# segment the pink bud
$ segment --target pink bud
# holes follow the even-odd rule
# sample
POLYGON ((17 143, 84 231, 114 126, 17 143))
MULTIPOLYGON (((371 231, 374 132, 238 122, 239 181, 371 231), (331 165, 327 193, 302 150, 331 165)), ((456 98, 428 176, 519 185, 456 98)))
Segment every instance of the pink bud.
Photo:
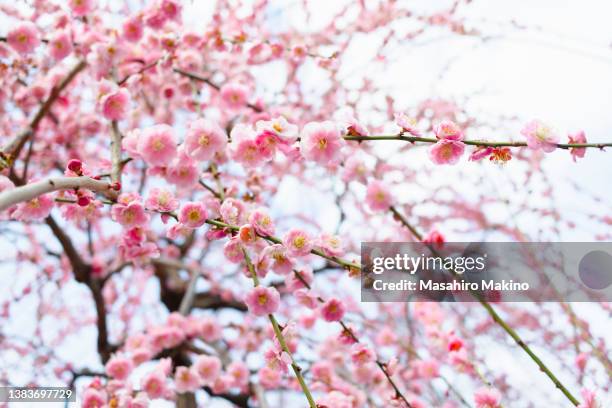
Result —
POLYGON ((72 159, 68 162, 67 169, 79 175, 83 174, 82 173, 82 163, 80 160, 76 159, 72 159))
POLYGON ((77 203, 78 205, 84 207, 88 205, 89 205, 90 201, 91 201, 89 197, 85 196, 80 196, 79 198, 78 196, 77 203))
POLYGON ((112 190, 119 191, 121 190, 121 183, 119 182, 115 182, 111 184, 110 187, 112 190))

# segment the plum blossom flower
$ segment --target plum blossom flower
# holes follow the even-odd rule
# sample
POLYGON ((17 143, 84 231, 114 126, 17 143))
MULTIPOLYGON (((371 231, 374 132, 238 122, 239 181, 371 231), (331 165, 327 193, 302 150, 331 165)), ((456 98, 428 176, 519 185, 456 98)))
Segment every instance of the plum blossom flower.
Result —
POLYGON ((19 23, 15 28, 8 33, 7 38, 7 43, 16 51, 22 55, 30 54, 40 43, 39 31, 35 24, 29 21, 25 21, 19 23))
POLYGON ((238 238, 233 238, 228 241, 224 244, 223 251, 225 256, 230 262, 237 263, 241 262, 244 258, 243 248, 242 243, 238 238))
POLYGON ((365 136, 369 135, 369 131, 366 126, 362 125, 355 117, 349 116, 346 120, 346 134, 350 136, 365 136))
POLYGON ((357 405, 355 405, 355 397, 345 394, 339 391, 332 391, 320 398, 316 406, 323 408, 352 408, 357 405))
POLYGON ((361 343, 356 343, 351 347, 350 354, 351 360, 354 364, 359 365, 364 365, 368 363, 372 362, 376 359, 376 355, 370 348, 365 345, 361 343))
POLYGON ((317 242, 317 246, 328 256, 342 256, 344 252, 343 246, 340 237, 326 233, 322 233, 317 242))
POLYGON ((137 196, 130 194, 121 194, 118 199, 116 204, 112 207, 111 214, 113 220, 128 228, 132 227, 145 225, 149 220, 149 215, 145 212, 145 208, 144 206, 137 196))
POLYGON ((547 153, 555 150, 559 139, 558 136, 552 128, 537 120, 533 120, 526 125, 520 133, 526 137, 528 147, 534 150, 538 150, 540 149, 547 153))
POLYGON ((280 295, 276 289, 272 287, 270 288, 259 286, 249 291, 245 298, 245 302, 250 312, 257 316, 262 316, 273 313, 277 311, 280 303, 280 295))
POLYGON ((163 212, 171 212, 175 210, 179 207, 179 203, 172 192, 162 188, 152 188, 147 199, 145 202, 146 208, 154 211, 163 212))
POLYGON ((243 224, 246 220, 245 209, 245 205, 239 200, 230 197, 226 199, 223 203, 220 208, 220 213, 223 221, 231 225, 239 225, 243 224))
POLYGON ((227 83, 221 87, 220 94, 222 101, 228 108, 237 110, 244 107, 247 104, 248 90, 246 86, 239 83, 227 83))
POLYGON ((131 359, 121 356, 114 356, 106 363, 105 367, 106 373, 111 377, 118 380, 125 380, 130 374, 133 368, 133 364, 131 359))
POLYGON ((313 248, 314 244, 313 240, 309 236, 306 232, 298 229, 292 229, 284 236, 283 240, 283 244, 287 249, 289 255, 294 256, 303 256, 308 255, 313 248))
MULTIPOLYGON (((583 144, 588 143, 584 131, 579 131, 575 133, 568 135, 569 142, 567 143, 574 144, 583 144)), ((577 158, 583 158, 586 152, 586 148, 570 148, 570 153, 575 163, 577 158)))
POLYGON ((477 390, 474 395, 474 400, 477 408, 499 408, 501 399, 501 394, 496 389, 483 387, 477 390))
POLYGON ((248 224, 243 224, 240 228, 238 232, 238 238, 242 243, 246 245, 251 245, 257 242, 257 235, 252 225, 248 224))
POLYGON ((268 236, 273 235, 275 231, 275 227, 273 222, 271 218, 264 209, 257 209, 252 211, 248 218, 249 223, 253 226, 257 234, 264 236, 268 236))
POLYGON ((213 384, 215 380, 219 377, 221 371, 222 365, 220 359, 214 356, 210 356, 202 355, 198 357, 193 365, 195 371, 199 377, 201 385, 209 385, 213 384))
POLYGON ((182 366, 177 368, 175 374, 174 378, 176 390, 179 393, 192 392, 196 391, 199 387, 199 379, 197 373, 193 370, 187 367, 182 366))
POLYGON ((152 399, 163 397, 166 393, 168 389, 168 385, 166 382, 166 375, 162 372, 158 370, 155 370, 144 376, 141 382, 141 387, 144 392, 152 399))
POLYGON ((48 194, 44 194, 28 201, 17 204, 11 214, 11 217, 17 220, 24 221, 40 220, 47 217, 50 213, 54 205, 54 199, 48 194))
POLYGON ((264 366, 259 370, 258 375, 259 382, 264 388, 269 389, 277 388, 281 383, 282 377, 282 373, 280 370, 276 370, 267 366, 264 366))
POLYGON ((294 266, 294 262, 289 256, 286 247, 280 244, 274 244, 264 248, 259 257, 258 264, 266 263, 266 265, 276 273, 283 275, 290 273, 294 266))
POLYGON ((464 139, 464 135, 462 130, 458 125, 451 121, 446 120, 441 122, 434 127, 434 132, 437 138, 441 140, 451 140, 460 141, 464 139))
POLYGON ((420 360, 415 363, 418 374, 420 378, 426 379, 430 379, 435 378, 439 376, 439 363, 434 359, 427 359, 425 360, 420 360))
POLYGON ((222 329, 220 325, 214 318, 210 317, 203 317, 199 323, 199 327, 198 331, 199 335, 204 341, 209 342, 214 342, 220 339, 222 335, 222 329))
POLYGON ((129 91, 125 88, 119 88, 118 90, 109 93, 105 95, 100 102, 102 109, 103 116, 107 119, 116 121, 124 119, 129 109, 130 97, 129 91))
POLYGON ((69 5, 72 11, 75 16, 83 16, 89 13, 93 10, 95 4, 95 0, 70 0, 69 5))
POLYGON ((164 124, 160 124, 149 127, 143 130, 139 136, 137 148, 138 152, 149 165, 158 166, 168 165, 177 154, 176 141, 171 127, 164 124))
POLYGON ((386 211, 392 206, 393 202, 393 198, 390 192, 388 187, 382 182, 377 180, 373 180, 368 184, 366 193, 366 197, 365 201, 372 211, 386 211))
POLYGON ((311 160, 323 165, 332 164, 340 159, 341 153, 341 149, 345 143, 337 126, 334 122, 328 121, 323 122, 311 122, 306 124, 302 130, 301 135, 301 150, 303 155, 306 159, 311 160))
POLYGON ((208 215, 205 207, 203 203, 197 202, 188 202, 183 205, 178 216, 178 221, 182 224, 189 228, 198 228, 204 224, 208 215))
POLYGON ((67 30, 59 30, 53 34, 49 41, 49 47, 51 56, 55 61, 59 61, 63 59, 72 53, 73 49, 73 45, 71 37, 67 30))
POLYGON ((298 135, 298 126, 290 123, 283 117, 281 116, 268 121, 260 121, 256 122, 256 132, 260 134, 267 131, 277 137, 280 142, 288 143, 290 144, 296 142, 298 135))
POLYGON ((228 365, 226 370, 229 377, 232 385, 236 387, 242 388, 248 384, 249 376, 250 375, 249 370, 247 366, 244 362, 240 361, 234 361, 228 365))
POLYGON ((81 396, 82 402, 82 408, 98 408, 102 407, 106 405, 106 399, 101 391, 93 388, 87 388, 83 393, 82 398, 81 396))
POLYGON ((396 124, 402 129, 402 132, 408 133, 413 136, 417 137, 421 136, 421 132, 417 129, 417 122, 415 118, 410 117, 404 113, 395 113, 394 116, 396 124))
POLYGON ((198 119, 189 123, 185 139, 185 144, 186 150, 190 156, 198 160, 209 160, 213 158, 214 154, 223 150, 227 144, 227 137, 224 130, 215 122, 207 119, 198 119))
POLYGON ((231 134, 231 138, 232 140, 230 152, 231 158, 248 167, 254 167, 259 165, 269 158, 262 153, 261 146, 258 146, 255 139, 255 134, 251 127, 240 124, 233 127, 231 134))
POLYGON ((582 402, 577 408, 602 408, 602 405, 598 402, 596 398, 596 394, 592 391, 586 388, 581 390, 581 393, 583 401, 582 402))
POLYGON ((173 160, 171 164, 166 170, 165 177, 167 181, 181 188, 186 189, 191 188, 197 184, 199 177, 199 171, 194 161, 182 151, 181 151, 176 159, 173 160))
POLYGON ((330 298, 332 299, 327 300, 324 305, 320 308, 320 312, 323 319, 329 322, 340 321, 344 315, 345 311, 345 307, 343 303, 339 300, 335 298, 330 298))
POLYGON ((465 145, 463 142, 451 139, 441 139, 430 148, 429 153, 430 159, 437 164, 456 164, 464 153, 465 145))
POLYGON ((126 40, 131 42, 135 42, 139 41, 142 37, 144 31, 144 27, 142 19, 140 16, 135 16, 128 19, 124 22, 122 27, 123 29, 123 36, 126 40))

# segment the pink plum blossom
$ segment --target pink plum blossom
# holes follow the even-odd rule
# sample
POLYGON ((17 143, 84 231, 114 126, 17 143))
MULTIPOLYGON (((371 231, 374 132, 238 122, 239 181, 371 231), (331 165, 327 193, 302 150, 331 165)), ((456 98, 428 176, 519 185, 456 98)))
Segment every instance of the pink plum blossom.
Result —
POLYGON ((107 94, 101 99, 102 113, 106 119, 118 121, 124 119, 129 109, 130 95, 127 89, 123 88, 119 88, 118 90, 107 94))
POLYGON ((289 255, 298 257, 308 255, 314 246, 314 242, 307 233, 301 230, 297 229, 292 229, 286 233, 283 239, 283 244, 287 249, 289 255))
POLYGON ((25 21, 20 23, 7 34, 7 43, 16 51, 20 54, 25 55, 31 53, 40 43, 40 38, 38 28, 31 22, 25 21))
POLYGON ((29 201, 17 204, 11 214, 12 217, 17 220, 28 221, 39 220, 48 216, 53 208, 54 204, 54 201, 51 195, 45 194, 32 199, 29 201))
POLYGON ((274 224, 271 218, 264 209, 257 209, 252 211, 248 219, 249 223, 253 226, 257 234, 264 236, 269 236, 274 234, 275 230, 274 224))
POLYGON ((201 385, 209 385, 213 384, 215 380, 219 377, 221 370, 222 366, 221 362, 218 357, 202 355, 195 360, 193 367, 198 376, 201 381, 201 385))
POLYGON ((475 392, 474 396, 474 400, 477 408, 499 408, 501 399, 501 394, 496 389, 490 388, 480 388, 475 392))
POLYGON ((317 239, 317 246, 328 256, 343 256, 344 252, 343 246, 340 237, 326 233, 324 233, 317 239))
POLYGON ((187 367, 182 366, 177 368, 175 374, 174 378, 176 391, 179 393, 192 392, 196 391, 199 388, 200 384, 199 378, 196 371, 187 367))
POLYGON ((298 126, 288 122, 284 117, 280 116, 271 120, 265 121, 258 121, 256 124, 256 130, 258 134, 265 132, 268 132, 277 137, 280 142, 287 143, 293 143, 297 140, 298 134, 298 126))
POLYGON ((306 124, 302 130, 300 135, 301 139, 301 150, 303 155, 306 159, 314 161, 320 164, 325 165, 336 162, 340 159, 341 153, 341 149, 345 144, 338 127, 334 122, 328 121, 323 122, 311 122, 306 124))
POLYGON ((530 121, 522 130, 520 133, 526 137, 528 147, 534 150, 542 150, 545 152, 551 152, 556 149, 559 138, 553 129, 547 125, 537 120, 530 121))
POLYGON ((133 364, 131 359, 125 357, 119 356, 114 356, 107 362, 105 368, 107 374, 115 379, 120 380, 125 380, 130 374, 133 368, 133 364))
POLYGON ((329 322, 339 321, 343 318, 345 311, 345 307, 343 303, 339 300, 335 298, 331 298, 324 303, 321 307, 320 312, 323 319, 329 322))
POLYGON ((123 23, 123 37, 128 41, 133 42, 137 42, 142 38, 144 30, 143 20, 139 16, 135 16, 128 19, 123 23))
POLYGON ((73 44, 71 36, 67 30, 59 30, 53 34, 49 41, 48 47, 49 47, 51 56, 55 61, 59 61, 63 59, 72 53, 73 49, 73 44))
POLYGON ((374 211, 385 211, 389 209, 393 204, 393 198, 388 188, 382 181, 374 180, 368 183, 366 194, 366 198, 365 200, 370 209, 374 211))
POLYGON ((462 130, 458 125, 451 121, 446 120, 441 122, 434 127, 434 132, 437 138, 441 140, 449 140, 460 141, 464 139, 464 135, 462 130))
POLYGON ((365 345, 361 343, 356 343, 351 347, 350 354, 351 360, 354 364, 359 365, 363 365, 372 362, 376 359, 376 355, 370 348, 365 345))
POLYGON ((142 202, 135 196, 126 194, 119 195, 119 198, 117 204, 113 205, 111 212, 113 220, 125 227, 143 226, 149 221, 150 217, 145 211, 145 208, 142 202))
MULTIPOLYGON (((583 144, 588 143, 584 131, 578 131, 577 133, 567 135, 569 140, 568 143, 571 144, 583 144)), ((577 158, 583 158, 586 152, 586 148, 570 148, 570 151, 572 158, 575 162, 577 158)))
POLYGON ((261 253, 257 265, 266 265, 266 269, 269 268, 276 273, 283 275, 290 273, 294 266, 293 260, 291 259, 285 246, 280 244, 276 244, 265 247, 261 253))
POLYGON ((69 5, 71 9, 75 16, 84 16, 92 11, 95 5, 96 1, 94 0, 70 0, 69 5))
POLYGON ((175 197, 173 193, 166 189, 160 188, 152 188, 145 203, 146 208, 154 211, 163 212, 171 212, 175 210, 179 207, 179 201, 175 197))
POLYGON ((177 154, 176 142, 171 127, 164 124, 149 127, 143 130, 139 136, 137 148, 138 152, 149 165, 157 166, 169 165, 172 160, 177 154))
POLYGON ((163 372, 157 371, 159 370, 154 370, 143 377, 141 383, 141 387, 144 392, 150 397, 148 398, 154 399, 162 397, 166 394, 168 386, 166 381, 166 377, 163 372))
POLYGON ((234 387, 239 387, 241 388, 247 385, 249 380, 249 370, 247 366, 244 362, 240 361, 234 361, 228 365, 226 370, 231 382, 234 387))
POLYGON ((187 202, 183 204, 180 210, 178 217, 179 222, 189 228, 198 228, 204 224, 208 215, 205 207, 203 203, 199 202, 187 202))
POLYGON ((465 147, 465 143, 451 139, 445 139, 440 140, 432 146, 429 150, 430 159, 436 164, 456 164, 464 153, 465 147))
POLYGON ((198 119, 189 123, 185 139, 186 152, 192 157, 198 160, 209 160, 213 158, 214 154, 223 150, 227 144, 227 137, 224 130, 215 122, 207 119, 198 119))
POLYGON ((102 392, 96 389, 92 388, 87 388, 83 393, 81 397, 82 408, 103 408, 106 404, 106 399, 102 393, 102 392))
POLYGON ((276 312, 278 309, 280 301, 280 296, 278 292, 275 288, 270 288, 259 286, 258 287, 251 289, 246 296, 245 300, 250 312, 257 316, 262 316, 276 312))
POLYGON ((394 113, 395 122, 402 130, 402 132, 408 133, 413 136, 417 137, 421 136, 421 132, 417 129, 417 123, 416 119, 410 117, 404 113, 394 113))
POLYGON ((220 95, 224 104, 231 109, 237 110, 243 108, 247 104, 248 92, 247 87, 239 83, 226 83, 220 90, 220 95))

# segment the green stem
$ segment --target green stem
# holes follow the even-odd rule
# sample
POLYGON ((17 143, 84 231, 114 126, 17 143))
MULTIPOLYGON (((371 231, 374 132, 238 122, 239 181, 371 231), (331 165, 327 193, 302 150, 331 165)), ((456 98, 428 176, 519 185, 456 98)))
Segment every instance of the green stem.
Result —
MULTIPOLYGON (((273 314, 267 314, 272 326, 276 337, 283 351, 288 354, 291 360, 291 365, 300 386, 311 408, 318 408, 302 374, 302 369, 295 361, 287 345, 281 330, 277 321, 273 314)), ((246 263, 255 287, 259 286, 259 280, 255 271, 255 269, 247 252, 243 247, 242 249, 246 263)))
MULTIPOLYGON (((417 142, 430 143, 436 143, 440 140, 436 138, 419 137, 400 135, 381 135, 379 136, 344 136, 344 139, 350 141, 360 141, 392 140, 409 142, 413 143, 417 142)), ((487 147, 527 147, 527 142, 512 142, 508 141, 502 142, 497 142, 473 140, 463 140, 462 143, 469 145, 487 147)), ((556 147, 561 149, 578 148, 595 148, 602 149, 606 147, 612 147, 612 142, 606 142, 602 143, 557 143, 556 147)))
MULTIPOLYGON (((574 406, 578 406, 579 402, 571 393, 560 381, 555 375, 531 349, 522 339, 515 330, 508 325, 494 309, 490 304, 475 292, 470 292, 485 309, 494 321, 515 341, 518 346, 522 348, 555 385, 567 398, 574 406)), ((391 206, 390 211, 404 226, 410 230, 413 235, 417 240, 422 241, 423 237, 395 207, 391 206)), ((435 256, 439 256, 436 250, 432 247, 428 246, 435 256)), ((452 269, 451 272, 455 273, 452 269)))

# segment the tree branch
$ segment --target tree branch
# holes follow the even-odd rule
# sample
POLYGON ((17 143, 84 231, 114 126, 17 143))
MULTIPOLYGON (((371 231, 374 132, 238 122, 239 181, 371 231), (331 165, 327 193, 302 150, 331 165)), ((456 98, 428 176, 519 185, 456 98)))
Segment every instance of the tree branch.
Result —
POLYGON ((28 138, 35 133, 41 121, 46 115, 60 94, 87 65, 84 60, 80 60, 69 72, 65 78, 57 86, 52 89, 48 97, 30 122, 27 128, 6 144, 0 151, 0 171, 4 168, 12 166, 12 165, 19 155, 28 138))
POLYGON ((93 179, 85 176, 79 177, 60 177, 52 178, 32 183, 8 190, 0 193, 0 212, 10 207, 21 202, 26 202, 44 194, 56 191, 83 188, 98 192, 108 191, 110 187, 109 183, 93 179))

